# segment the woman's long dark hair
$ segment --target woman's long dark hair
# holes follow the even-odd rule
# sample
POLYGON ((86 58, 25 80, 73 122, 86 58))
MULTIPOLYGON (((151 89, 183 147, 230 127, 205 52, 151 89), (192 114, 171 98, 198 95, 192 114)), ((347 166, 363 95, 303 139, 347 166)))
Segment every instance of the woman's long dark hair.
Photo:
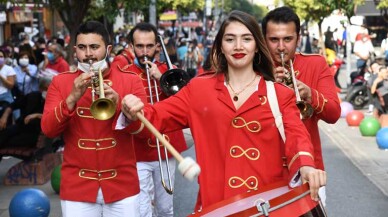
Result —
POLYGON ((252 34, 256 43, 258 50, 255 54, 253 61, 253 70, 261 73, 265 80, 270 80, 274 81, 273 70, 273 62, 265 41, 260 27, 258 23, 253 16, 241 11, 233 10, 223 22, 215 38, 213 46, 211 52, 211 61, 216 70, 216 73, 227 73, 228 65, 225 57, 221 50, 222 44, 222 39, 225 32, 226 27, 232 22, 239 22, 246 26, 252 34))

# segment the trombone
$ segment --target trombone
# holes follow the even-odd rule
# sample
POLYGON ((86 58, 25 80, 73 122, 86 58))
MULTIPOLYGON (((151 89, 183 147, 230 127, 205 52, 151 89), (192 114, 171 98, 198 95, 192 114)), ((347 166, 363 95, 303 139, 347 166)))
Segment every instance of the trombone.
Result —
MULTIPOLYGON (((172 180, 169 165, 168 155, 166 146, 164 146, 165 157, 167 174, 168 182, 169 186, 166 185, 164 175, 162 162, 162 158, 160 148, 160 144, 159 139, 156 139, 157 153, 158 153, 159 165, 161 177, 161 182, 163 187, 169 195, 173 193, 172 180)), ((148 88, 150 99, 150 103, 154 105, 151 82, 151 76, 149 70, 149 66, 146 62, 145 66, 146 70, 148 88)), ((155 93, 156 101, 159 102, 159 93, 157 83, 155 79, 152 79, 155 93)), ((144 56, 144 61, 148 60, 147 56, 144 56)))
POLYGON ((98 78, 95 73, 95 69, 92 68, 92 60, 89 60, 90 68, 91 72, 92 70, 95 75, 92 78, 92 83, 91 81, 92 89, 92 101, 93 101, 90 109, 93 117, 98 120, 107 120, 111 118, 115 113, 116 109, 116 105, 115 104, 111 99, 105 98, 104 87, 104 83, 102 73, 100 67, 98 70, 98 78), (99 88, 99 97, 96 101, 95 99, 96 89, 99 88))

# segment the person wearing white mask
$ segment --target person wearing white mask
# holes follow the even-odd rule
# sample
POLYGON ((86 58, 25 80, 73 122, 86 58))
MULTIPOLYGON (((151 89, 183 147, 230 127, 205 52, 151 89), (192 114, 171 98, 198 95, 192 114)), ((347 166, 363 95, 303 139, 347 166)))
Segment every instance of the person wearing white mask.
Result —
MULTIPOLYGON (((146 103, 146 94, 140 78, 133 74, 120 72, 115 68, 109 68, 107 61, 107 57, 111 51, 112 47, 108 31, 102 23, 95 21, 88 21, 80 25, 74 37, 75 41, 74 51, 77 59, 77 70, 58 74, 54 76, 47 92, 42 120, 42 131, 47 137, 52 138, 62 135, 65 142, 61 176, 60 197, 63 217, 86 216, 95 217, 124 216, 139 217, 138 196, 140 190, 136 167, 136 163, 133 136, 125 132, 114 131, 112 127, 113 122, 120 113, 121 99, 126 95, 130 93, 137 95, 146 103), (116 106, 113 116, 102 120, 92 115, 93 95, 97 100, 104 90, 105 100, 109 100, 116 106), (99 80, 101 75, 103 81, 99 80), (97 84, 101 87, 95 88, 97 84), (97 82, 93 77, 97 77, 97 82)), ((129 130, 135 133, 144 126, 140 124, 129 130)))
POLYGON ((13 92, 14 97, 20 97, 26 95, 31 92, 40 90, 39 89, 38 72, 37 66, 29 63, 29 58, 28 53, 22 51, 19 55, 18 66, 14 67, 14 69, 16 73, 16 87, 13 92))
POLYGON ((6 53, 2 50, 0 50, 0 102, 4 102, 11 103, 13 102, 13 99, 11 91, 15 84, 16 76, 14 69, 6 64, 5 63, 6 53))

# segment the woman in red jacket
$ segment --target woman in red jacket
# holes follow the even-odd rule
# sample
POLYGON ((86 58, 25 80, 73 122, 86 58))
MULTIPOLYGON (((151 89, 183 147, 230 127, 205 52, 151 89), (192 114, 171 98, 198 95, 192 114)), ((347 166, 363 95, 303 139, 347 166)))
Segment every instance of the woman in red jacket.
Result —
MULTIPOLYGON (((215 39, 211 54, 212 62, 216 73, 207 73, 192 79, 188 85, 180 90, 177 94, 152 106, 148 104, 144 109, 144 114, 161 132, 165 132, 190 127, 195 144, 197 161, 201 168, 199 179, 200 191, 197 205, 205 207, 252 189, 259 189, 268 184, 287 179, 290 186, 295 186, 299 183, 309 181, 312 199, 318 200, 317 192, 319 187, 326 184, 326 172, 314 168, 313 148, 307 132, 299 117, 299 112, 295 103, 295 96, 292 90, 284 85, 275 83, 274 87, 277 97, 267 97, 267 81, 273 81, 273 64, 259 26, 253 17, 243 12, 233 11, 223 23, 215 39), (283 121, 285 134, 287 138, 284 143, 275 122, 274 116, 269 104, 271 100, 277 101, 283 121), (289 174, 285 178, 283 163, 287 164, 289 174)), ((132 121, 128 126, 137 123, 135 113, 143 109, 143 104, 138 98, 127 94, 122 101, 122 111, 124 115, 117 120, 122 124, 125 118, 132 121)), ((148 130, 143 130, 138 136, 149 134, 148 130)))

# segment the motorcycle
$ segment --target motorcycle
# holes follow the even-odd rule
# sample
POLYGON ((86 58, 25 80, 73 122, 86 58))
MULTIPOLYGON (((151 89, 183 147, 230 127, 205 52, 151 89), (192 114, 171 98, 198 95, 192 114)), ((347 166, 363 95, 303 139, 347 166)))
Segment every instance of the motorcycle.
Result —
POLYGON ((370 95, 368 87, 367 80, 364 75, 361 74, 357 72, 353 72, 352 74, 353 76, 351 84, 348 89, 345 99, 345 101, 347 101, 353 105, 354 109, 362 109, 368 104, 370 95))

